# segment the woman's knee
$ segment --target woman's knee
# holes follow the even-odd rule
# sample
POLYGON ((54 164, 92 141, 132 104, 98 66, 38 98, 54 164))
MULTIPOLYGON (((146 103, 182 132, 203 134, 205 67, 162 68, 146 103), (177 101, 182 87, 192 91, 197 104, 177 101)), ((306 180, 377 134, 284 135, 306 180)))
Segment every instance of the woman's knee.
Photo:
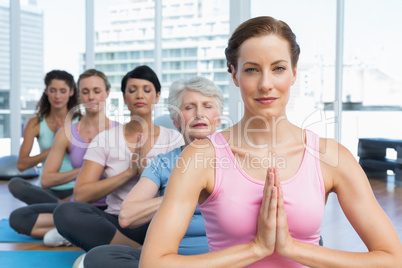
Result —
POLYGON ((76 203, 74 202, 65 202, 67 203, 62 203, 57 206, 53 213, 54 223, 57 225, 55 226, 62 224, 70 219, 72 219, 72 216, 77 214, 77 212, 78 208, 76 203))
POLYGON ((93 214, 93 210, 92 205, 86 203, 74 202, 65 202, 67 203, 62 203, 57 206, 53 213, 53 219, 57 229, 67 229, 79 227, 83 223, 83 219, 87 218, 88 214, 93 214))
POLYGON ((29 206, 26 207, 18 208, 11 213, 9 217, 9 221, 10 227, 14 229, 17 232, 21 234, 30 235, 33 227, 38 217, 38 214, 33 212, 30 208, 29 206))
POLYGON ((8 184, 8 188, 10 192, 13 196, 15 196, 22 192, 22 189, 26 187, 26 183, 27 183, 24 179, 17 177, 15 177, 10 180, 9 180, 8 184))
POLYGON ((118 245, 102 245, 94 248, 87 252, 84 261, 84 267, 95 267, 99 268, 106 267, 122 268, 126 267, 138 267, 141 251, 137 249, 128 246, 118 245))

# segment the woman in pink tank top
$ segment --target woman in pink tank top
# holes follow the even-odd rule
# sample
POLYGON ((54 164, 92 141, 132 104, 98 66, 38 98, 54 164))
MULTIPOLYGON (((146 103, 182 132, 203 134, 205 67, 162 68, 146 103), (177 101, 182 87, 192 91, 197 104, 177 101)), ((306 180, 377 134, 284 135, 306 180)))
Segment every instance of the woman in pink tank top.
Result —
POLYGON ((164 199, 149 228, 141 256, 140 267, 322 267, 402 267, 402 245, 392 224, 375 199, 366 176, 353 156, 347 149, 333 140, 318 137, 315 133, 300 128, 290 122, 286 115, 286 107, 289 99, 291 86, 295 83, 300 49, 295 36, 287 24, 270 17, 257 17, 244 22, 234 31, 225 50, 228 69, 236 86, 240 88, 244 109, 244 116, 237 124, 204 140, 193 142, 181 155, 181 165, 174 168, 168 183, 164 199), (360 253, 333 250, 318 245, 326 197, 332 192, 336 194, 346 216, 367 247, 369 252, 360 253), (182 256, 177 254, 179 244, 188 227, 193 211, 197 204, 204 217, 210 252, 202 255, 182 256))

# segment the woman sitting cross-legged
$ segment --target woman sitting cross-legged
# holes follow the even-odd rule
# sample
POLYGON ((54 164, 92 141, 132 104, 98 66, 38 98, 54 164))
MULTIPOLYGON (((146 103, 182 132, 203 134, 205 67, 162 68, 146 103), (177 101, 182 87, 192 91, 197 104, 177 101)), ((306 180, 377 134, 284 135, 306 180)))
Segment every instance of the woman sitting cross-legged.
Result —
MULTIPOLYGON (((80 75, 77 83, 79 90, 81 101, 85 109, 85 114, 80 121, 65 128, 61 128, 57 134, 43 170, 41 181, 42 186, 47 188, 68 183, 74 181, 77 176, 84 161, 83 157, 91 140, 99 133, 112 127, 119 124, 108 119, 105 113, 105 101, 109 94, 110 90, 110 85, 105 74, 94 69, 89 69, 80 75), (68 171, 60 171, 65 156, 69 157, 73 169, 68 171)), ((52 246, 71 245, 71 243, 58 234, 53 222, 53 212, 59 204, 58 203, 42 203, 34 204, 19 208, 12 212, 10 216, 10 226, 19 233, 40 238, 44 237, 44 241, 45 245, 52 246)), ((92 204, 104 209, 106 205, 104 198, 92 204)))
MULTIPOLYGON (((180 80, 171 84, 168 102, 170 114, 175 126, 180 130, 185 138, 185 145, 181 148, 177 148, 165 154, 161 154, 154 158, 143 172, 139 181, 129 194, 123 203, 119 218, 119 222, 122 227, 134 228, 150 221, 161 203, 170 174, 175 165, 183 165, 179 158, 182 151, 195 139, 203 139, 214 132, 220 124, 220 117, 223 107, 223 98, 221 90, 211 81, 202 77, 195 77, 188 80, 180 80)), ((103 245, 90 250, 85 257, 84 262, 85 267, 113 267, 117 268, 126 267, 138 267, 139 258, 141 250, 126 246, 118 245, 103 245)), ((196 207, 187 231, 179 246, 179 254, 186 255, 202 254, 208 252, 208 247, 203 218, 200 212, 196 207)))
POLYGON ((165 153, 183 144, 183 139, 179 132, 154 125, 152 121, 152 113, 154 106, 159 100, 161 86, 157 77, 153 70, 147 66, 138 66, 123 77, 121 85, 124 100, 131 114, 129 122, 99 134, 91 143, 84 157, 84 163, 78 176, 74 190, 74 197, 77 202, 70 202, 59 205, 54 212, 54 222, 59 233, 73 244, 87 251, 99 245, 112 244, 122 244, 140 248, 144 240, 146 231, 148 227, 148 222, 134 229, 120 227, 118 220, 122 202, 137 182, 146 164, 160 153, 165 153), (108 208, 104 211, 89 204, 105 196, 108 208), (101 176, 106 179, 100 180, 101 176))
MULTIPOLYGON (((17 168, 22 171, 32 167, 36 167, 40 162, 44 166, 55 136, 59 129, 63 127, 79 121, 81 115, 79 111, 74 114, 73 118, 67 116, 70 110, 79 105, 79 98, 76 84, 72 75, 66 71, 60 70, 52 70, 45 75, 44 82, 46 87, 37 105, 37 111, 36 116, 29 120, 24 131, 24 137, 18 157, 17 168), (35 137, 39 145, 40 153, 36 155, 31 154, 35 139, 35 137)), ((29 205, 39 203, 59 203, 70 200, 74 186, 74 180, 64 184, 52 187, 43 187, 40 175, 38 185, 35 185, 26 180, 19 177, 12 178, 8 183, 8 187, 11 194, 16 198, 29 205)), ((63 172, 71 170, 72 168, 68 155, 65 154, 59 171, 63 172)))

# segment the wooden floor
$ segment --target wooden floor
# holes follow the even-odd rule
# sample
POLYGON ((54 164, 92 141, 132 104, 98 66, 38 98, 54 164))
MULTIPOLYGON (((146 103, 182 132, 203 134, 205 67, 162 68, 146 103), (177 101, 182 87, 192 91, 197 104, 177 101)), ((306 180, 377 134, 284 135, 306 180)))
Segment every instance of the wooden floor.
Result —
MULTIPOLYGON (((361 251, 368 251, 356 233, 347 220, 340 208, 335 194, 331 194, 326 205, 322 231, 324 246, 335 249, 360 252, 361 251)), ((388 178, 378 179, 369 179, 371 185, 374 193, 378 201, 393 223, 398 233, 400 238, 402 238, 402 187, 398 187, 394 186, 394 176, 390 175, 388 178)), ((10 212, 17 208, 26 205, 12 197, 7 188, 7 181, 0 181, 0 204, 2 204, 0 212, 0 219, 8 218, 10 212)), ((81 250, 73 246, 67 247, 62 247, 52 248, 44 246, 42 243, 0 243, 0 251, 11 250, 81 250)))

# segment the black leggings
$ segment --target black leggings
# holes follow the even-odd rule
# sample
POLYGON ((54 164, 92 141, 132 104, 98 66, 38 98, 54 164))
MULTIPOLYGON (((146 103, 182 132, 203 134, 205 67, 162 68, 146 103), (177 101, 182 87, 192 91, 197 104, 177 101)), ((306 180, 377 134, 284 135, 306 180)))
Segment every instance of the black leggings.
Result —
POLYGON ((144 241, 146 232, 148 228, 149 223, 134 229, 126 228, 121 228, 118 222, 118 216, 105 212, 91 204, 78 202, 69 202, 58 205, 53 214, 54 222, 59 233, 73 244, 87 251, 88 251, 97 246, 110 244, 117 230, 130 239, 142 245, 144 241))
POLYGON ((43 203, 41 204, 34 204, 16 209, 10 214, 9 221, 10 226, 18 233, 26 235, 30 235, 39 215, 43 213, 53 213, 54 209, 59 205, 56 203, 43 203))
POLYGON ((89 251, 86 255, 84 259, 84 268, 109 268, 111 267, 116 268, 136 268, 139 266, 139 262, 141 250, 127 246, 119 245, 103 245, 94 248, 89 251))
POLYGON ((44 189, 29 182, 24 179, 17 177, 13 177, 8 183, 8 187, 11 194, 16 198, 29 205, 31 204, 46 203, 57 203, 59 200, 64 199, 72 195, 73 189, 62 190, 44 189))
MULTIPOLYGON (((59 204, 57 203, 43 203, 39 204, 34 204, 19 208, 15 210, 10 214, 9 219, 9 223, 12 228, 18 233, 30 236, 33 228, 36 222, 39 215, 48 213, 52 215, 54 211, 59 204)), ((106 209, 106 206, 98 206, 98 208, 102 210, 106 209)))

